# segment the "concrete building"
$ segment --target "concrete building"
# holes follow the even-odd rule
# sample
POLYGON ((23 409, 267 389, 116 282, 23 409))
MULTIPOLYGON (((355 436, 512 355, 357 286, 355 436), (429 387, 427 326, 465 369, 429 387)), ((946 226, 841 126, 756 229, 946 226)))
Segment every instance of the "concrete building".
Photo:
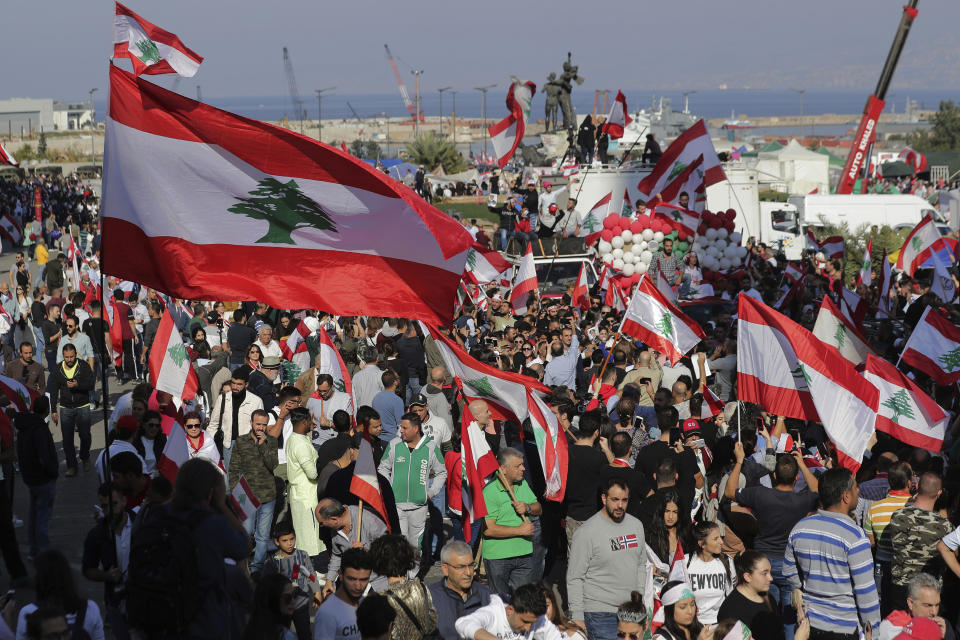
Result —
POLYGON ((91 102, 87 101, 78 103, 58 102, 53 102, 53 121, 55 129, 59 131, 71 130, 75 130, 89 127, 93 121, 94 113, 94 108, 91 102))
POLYGON ((11 98, 6 100, 0 100, 0 135, 7 137, 14 137, 32 132, 38 133, 42 130, 49 131, 54 131, 54 103, 52 99, 11 98))

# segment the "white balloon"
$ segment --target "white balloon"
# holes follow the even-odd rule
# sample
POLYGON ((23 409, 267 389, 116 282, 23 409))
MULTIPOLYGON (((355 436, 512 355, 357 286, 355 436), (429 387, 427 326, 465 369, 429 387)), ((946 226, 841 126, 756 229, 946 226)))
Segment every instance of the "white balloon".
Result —
POLYGON ((607 253, 602 255, 601 259, 605 264, 610 265, 611 265, 614 259, 611 253, 607 253))
POLYGON ((737 257, 738 251, 738 247, 733 245, 729 245, 723 250, 724 256, 732 260, 737 257))
POLYGON ((730 260, 732 268, 733 267, 739 267, 741 264, 741 259, 737 256, 733 256, 728 258, 730 260))
POLYGON ((651 262, 653 255, 650 250, 644 250, 641 254, 640 259, 642 263, 647 264, 651 262))
POLYGON ((725 271, 730 269, 731 265, 731 263, 729 259, 724 257, 719 262, 720 270, 725 271))
POLYGON ((711 227, 706 230, 705 235, 706 239, 711 241, 717 239, 717 230, 711 227))
POLYGON ((624 266, 624 262, 620 259, 614 259, 611 266, 615 269, 620 270, 622 270, 624 266))
POLYGON ((614 249, 620 249, 625 245, 623 240, 621 236, 616 236, 611 240, 611 244, 614 249))
POLYGON ((723 239, 718 238, 713 242, 713 246, 717 248, 722 252, 728 245, 727 241, 723 239))
POLYGON ((716 230, 717 236, 718 238, 725 239, 728 237, 728 233, 726 229, 724 228, 720 228, 716 230))
POLYGON ((653 236, 653 240, 657 242, 662 242, 665 236, 663 232, 659 231, 656 231, 653 236))
POLYGON ((628 243, 632 242, 633 236, 633 232, 629 230, 625 230, 621 232, 621 238, 623 239, 624 243, 628 243))
POLYGON ((735 244, 740 244, 743 235, 739 232, 735 231, 731 233, 730 232, 729 237, 730 241, 735 244))
POLYGON ((635 271, 635 265, 632 263, 626 263, 623 268, 623 274, 626 276, 632 276, 635 271))
POLYGON ((701 251, 702 247, 702 246, 699 241, 695 241, 691 246, 690 249, 692 252, 697 253, 701 251))
POLYGON ((648 228, 642 231, 641 236, 644 241, 651 241, 654 237, 655 233, 652 229, 648 228))
POLYGON ((643 262, 639 262, 635 267, 635 273, 639 273, 640 274, 646 273, 648 269, 648 264, 643 262))
POLYGON ((639 256, 646 247, 647 243, 643 241, 638 242, 634 242, 631 246, 630 250, 634 255, 639 256))
POLYGON ((655 252, 659 250, 660 243, 656 241, 650 241, 647 245, 647 250, 651 252, 655 252))
POLYGON ((615 260, 616 259, 620 259, 623 257, 624 253, 623 249, 620 248, 616 248, 612 250, 612 254, 615 260))
POLYGON ((598 244, 598 251, 601 256, 611 252, 612 250, 612 246, 609 242, 601 240, 598 244))
POLYGON ((746 257, 748 252, 747 248, 742 246, 737 246, 738 252, 738 257, 742 259, 746 257))
POLYGON ((636 258, 634 254, 628 251, 623 253, 622 258, 625 264, 626 265, 630 265, 634 263, 636 258))

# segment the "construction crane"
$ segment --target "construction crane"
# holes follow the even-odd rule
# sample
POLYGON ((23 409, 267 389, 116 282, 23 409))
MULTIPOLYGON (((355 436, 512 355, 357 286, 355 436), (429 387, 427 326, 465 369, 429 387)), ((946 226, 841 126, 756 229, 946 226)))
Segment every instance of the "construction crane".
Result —
POLYGON ((872 149, 875 141, 878 121, 885 105, 885 97, 914 19, 918 16, 917 8, 918 0, 910 0, 903 8, 902 16, 893 42, 884 65, 875 91, 868 99, 848 157, 835 192, 839 194, 852 194, 857 179, 862 177, 861 188, 865 193, 872 149))
POLYGON ((384 44, 386 56, 395 76, 402 99, 413 120, 417 120, 416 110, 413 103, 410 98, 395 60, 387 44, 384 44))
POLYGON ((286 76, 293 109, 294 118, 300 121, 300 133, 303 134, 303 122, 306 118, 306 114, 303 105, 303 101, 300 96, 295 77, 290 56, 287 47, 283 47, 283 59, 286 76))
POLYGON ((352 106, 349 102, 346 103, 355 118, 358 122, 363 123, 364 121, 358 113, 352 106))

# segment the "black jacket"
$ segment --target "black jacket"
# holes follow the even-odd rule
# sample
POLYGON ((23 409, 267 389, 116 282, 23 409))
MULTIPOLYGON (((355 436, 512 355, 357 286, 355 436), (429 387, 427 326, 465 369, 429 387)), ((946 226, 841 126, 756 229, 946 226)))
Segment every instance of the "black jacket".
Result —
POLYGON ((465 601, 447 586, 445 577, 429 586, 437 616, 437 630, 442 638, 454 638, 458 636, 454 626, 457 619, 470 614, 480 608, 488 605, 490 601, 490 589, 485 585, 474 581, 469 594, 465 601))
POLYGON ((78 358, 76 371, 74 377, 78 384, 74 389, 67 386, 67 378, 64 372, 62 362, 57 364, 50 372, 47 384, 47 390, 50 394, 52 412, 56 412, 60 406, 67 408, 77 408, 89 404, 89 391, 94 388, 95 381, 92 371, 87 362, 78 358))
POLYGON ((258 396, 262 401, 264 411, 269 411, 278 405, 278 396, 275 385, 261 371, 253 371, 249 377, 249 391, 258 396))
POLYGON ((17 443, 17 453, 20 470, 24 483, 30 486, 37 486, 56 481, 58 477, 59 462, 51 433, 43 418, 38 414, 30 412, 21 412, 16 414, 13 423, 18 432, 17 443))

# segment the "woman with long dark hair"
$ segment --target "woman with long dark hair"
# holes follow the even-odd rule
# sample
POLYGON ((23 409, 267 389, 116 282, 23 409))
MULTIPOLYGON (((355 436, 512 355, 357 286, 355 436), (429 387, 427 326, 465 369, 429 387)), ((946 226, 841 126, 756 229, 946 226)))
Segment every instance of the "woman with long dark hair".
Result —
POLYGON ((370 553, 373 558, 374 572, 387 578, 388 587, 384 593, 397 614, 390 635, 391 640, 419 640, 435 631, 437 624, 437 616, 430 592, 419 579, 408 577, 416 565, 416 553, 413 547, 401 534, 391 534, 382 536, 373 541, 370 547, 370 553))
POLYGON ((706 521, 697 524, 693 529, 693 535, 697 546, 694 552, 686 556, 684 560, 698 609, 698 619, 700 623, 707 625, 715 624, 720 606, 737 584, 737 578, 731 559, 722 552, 722 538, 720 528, 716 523, 706 521))
POLYGON ((262 577, 258 583, 254 595, 253 606, 250 618, 240 640, 296 640, 296 635, 289 629, 294 609, 294 591, 293 584, 285 575, 274 573, 262 577))
POLYGON ((652 566, 654 577, 655 586, 660 587, 668 575, 671 561, 678 548, 689 548, 691 535, 690 533, 691 525, 689 518, 689 513, 681 509, 679 493, 674 490, 669 490, 664 495, 652 518, 650 528, 647 532, 647 544, 660 561, 659 566, 652 566))
POLYGON ((697 620, 697 606, 694 594, 687 583, 682 581, 671 581, 666 584, 660 597, 664 613, 664 621, 654 635, 654 639, 669 640, 697 640, 705 627, 697 620))
POLYGON ((718 620, 734 619, 743 622, 758 638, 777 640, 785 637, 783 621, 779 608, 769 593, 769 588, 773 581, 770 563, 764 553, 754 550, 747 550, 735 559, 738 585, 725 599, 718 612, 718 620))
POLYGON ((36 602, 25 605, 19 612, 17 624, 17 638, 26 638, 27 616, 41 607, 53 607, 66 613, 67 621, 71 629, 78 624, 94 640, 105 640, 104 626, 99 607, 93 600, 86 600, 79 595, 72 570, 66 557, 59 551, 51 549, 38 554, 34 561, 36 602))

